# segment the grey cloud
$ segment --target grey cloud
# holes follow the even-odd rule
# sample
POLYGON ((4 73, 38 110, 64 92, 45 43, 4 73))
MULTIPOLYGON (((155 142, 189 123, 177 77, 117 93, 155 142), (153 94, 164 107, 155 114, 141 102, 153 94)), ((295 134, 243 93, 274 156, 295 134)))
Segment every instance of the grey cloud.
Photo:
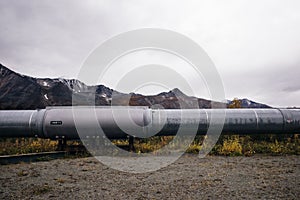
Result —
POLYGON ((294 85, 296 86, 287 86, 287 87, 283 89, 283 91, 290 92, 296 92, 300 91, 300 86, 298 85, 294 85))
POLYGON ((119 33, 134 29, 146 27, 166 28, 182 33, 199 43, 207 52, 217 66, 225 86, 227 98, 244 97, 274 105, 285 106, 299 106, 300 97, 298 76, 300 72, 299 60, 300 44, 300 1, 292 0, 288 3, 282 0, 244 1, 235 0, 223 1, 202 1, 176 2, 172 0, 160 1, 119 1, 114 0, 108 1, 93 0, 83 1, 78 0, 74 1, 67 0, 55 1, 46 0, 42 1, 36 0, 19 1, 15 0, 2 0, 0 4, 0 62, 18 72, 33 76, 46 77, 60 77, 75 78, 83 61, 93 49, 103 41, 119 33))
POLYGON ((1 49, 0 47, 1 62, 7 61, 7 64, 13 65, 17 70, 35 74, 38 76, 75 76, 74 71, 78 70, 82 61, 89 52, 102 40, 105 32, 109 30, 108 20, 105 17, 106 10, 93 11, 81 1, 74 3, 70 3, 70 1, 47 1, 1 1, 0 10, 2 16, 0 22, 2 29, 0 32, 0 39, 1 49))

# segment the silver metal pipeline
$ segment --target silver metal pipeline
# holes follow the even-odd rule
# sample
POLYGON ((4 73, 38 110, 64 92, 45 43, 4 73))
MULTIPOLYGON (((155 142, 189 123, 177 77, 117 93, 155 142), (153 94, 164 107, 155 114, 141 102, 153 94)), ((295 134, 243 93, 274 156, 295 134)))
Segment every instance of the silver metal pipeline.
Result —
MULTIPOLYGON (((35 137, 55 139, 59 138, 74 139, 78 139, 84 137, 94 137, 99 136, 99 129, 103 130, 105 136, 112 139, 119 138, 127 138, 129 133, 137 137, 146 138, 153 135, 175 135, 180 127, 188 134, 191 127, 196 128, 197 135, 205 135, 208 129, 211 124, 212 116, 220 116, 224 115, 224 120, 219 122, 224 124, 222 131, 223 134, 265 134, 269 133, 276 134, 287 134, 300 133, 300 109, 186 109, 182 110, 178 109, 167 109, 165 110, 151 109, 147 107, 82 107, 49 107, 45 109, 35 110, 0 110, 0 137, 35 137)), ((213 124, 219 123, 217 119, 213 124)))

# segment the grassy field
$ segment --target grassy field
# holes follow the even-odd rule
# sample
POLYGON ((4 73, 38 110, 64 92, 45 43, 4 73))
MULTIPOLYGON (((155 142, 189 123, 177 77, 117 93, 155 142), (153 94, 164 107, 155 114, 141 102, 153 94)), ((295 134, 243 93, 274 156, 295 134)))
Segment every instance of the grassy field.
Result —
MULTIPOLYGON (((256 154, 265 154, 278 155, 289 154, 300 155, 300 139, 298 134, 292 134, 290 135, 263 135, 241 136, 236 135, 226 136, 221 136, 216 144, 210 153, 212 155, 237 156, 250 156, 256 154)), ((8 138, 6 139, 0 139, 0 155, 20 154, 53 151, 57 149, 58 142, 49 139, 27 138, 8 138)), ((155 151, 168 144, 174 138, 171 136, 165 136, 163 137, 154 137, 146 139, 135 140, 135 151, 138 153, 147 153, 155 151)), ((187 150, 186 153, 197 153, 201 150, 204 136, 197 136, 187 150)), ((128 140, 114 140, 113 143, 121 146, 128 145, 128 140)), ((69 141, 68 144, 79 145, 82 143, 75 141, 69 141)))

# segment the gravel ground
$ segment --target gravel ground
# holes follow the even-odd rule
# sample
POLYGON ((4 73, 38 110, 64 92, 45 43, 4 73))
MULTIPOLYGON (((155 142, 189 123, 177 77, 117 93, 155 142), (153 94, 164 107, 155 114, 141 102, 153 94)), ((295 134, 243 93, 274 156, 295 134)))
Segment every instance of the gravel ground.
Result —
POLYGON ((4 165, 0 166, 0 199, 300 199, 300 156, 270 156, 258 155, 251 157, 229 157, 209 156, 200 160, 196 155, 185 155, 171 165, 154 172, 139 174, 134 174, 122 172, 111 169, 100 163, 94 158, 64 159, 27 164, 4 165))

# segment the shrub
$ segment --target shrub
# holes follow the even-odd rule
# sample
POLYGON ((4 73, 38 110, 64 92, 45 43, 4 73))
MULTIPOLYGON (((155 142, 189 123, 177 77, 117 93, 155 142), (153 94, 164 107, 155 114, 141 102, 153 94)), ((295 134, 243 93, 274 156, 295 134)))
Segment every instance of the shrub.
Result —
POLYGON ((232 156, 242 155, 242 145, 240 143, 238 135, 223 141, 223 145, 221 146, 219 154, 221 155, 232 156))

